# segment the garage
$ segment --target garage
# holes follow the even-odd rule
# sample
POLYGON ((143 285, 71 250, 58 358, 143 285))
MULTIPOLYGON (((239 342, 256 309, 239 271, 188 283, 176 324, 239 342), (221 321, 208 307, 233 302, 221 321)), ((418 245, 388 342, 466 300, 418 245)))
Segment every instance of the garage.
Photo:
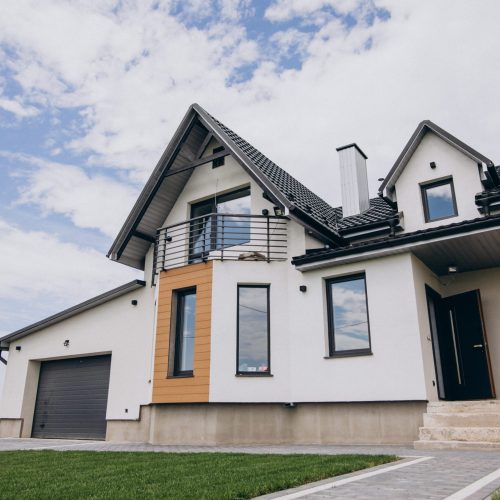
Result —
POLYGON ((32 437, 41 438, 93 439, 105 439, 106 429, 106 409, 107 405, 111 359, 110 355, 101 356, 83 357, 41 362, 38 386, 32 430, 32 437))

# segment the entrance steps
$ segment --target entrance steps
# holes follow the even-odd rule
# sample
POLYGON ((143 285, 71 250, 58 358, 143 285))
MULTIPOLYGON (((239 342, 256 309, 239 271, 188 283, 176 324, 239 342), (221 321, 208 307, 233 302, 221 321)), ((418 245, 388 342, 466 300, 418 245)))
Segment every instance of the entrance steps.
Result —
POLYGON ((419 429, 419 440, 414 442, 415 449, 500 449, 500 400, 473 400, 475 401, 437 402, 428 403, 427 410, 423 417, 424 426, 419 429))

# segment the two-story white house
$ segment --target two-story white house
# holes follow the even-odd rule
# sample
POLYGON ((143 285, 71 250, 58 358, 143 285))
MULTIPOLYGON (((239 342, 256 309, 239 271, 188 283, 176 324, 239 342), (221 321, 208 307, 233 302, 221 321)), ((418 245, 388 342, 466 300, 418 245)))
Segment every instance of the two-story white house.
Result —
POLYGON ((500 381, 500 180, 498 170, 489 159, 428 120, 420 123, 373 199, 369 197, 365 153, 355 144, 338 148, 343 206, 332 207, 195 103, 187 112, 110 249, 109 259, 144 271, 144 277, 1 338, 0 349, 9 351, 0 418, 0 436, 103 439, 178 444, 268 443, 408 443, 419 439, 418 446, 500 446, 500 408, 496 401, 495 380, 500 381))

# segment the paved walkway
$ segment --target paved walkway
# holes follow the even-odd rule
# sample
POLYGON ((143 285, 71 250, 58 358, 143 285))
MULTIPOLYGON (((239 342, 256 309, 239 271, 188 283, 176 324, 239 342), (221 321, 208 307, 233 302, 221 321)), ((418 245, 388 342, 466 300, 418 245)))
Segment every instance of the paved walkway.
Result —
MULTIPOLYGON (((0 439, 0 451, 38 449, 71 450, 176 452, 230 452, 290 454, 294 453, 317 454, 344 454, 348 453, 369 454, 392 454, 404 457, 409 465, 399 468, 391 468, 394 464, 381 467, 383 473, 370 475, 363 471, 283 492, 268 495, 267 498, 306 498, 319 500, 328 498, 345 499, 444 499, 459 492, 471 484, 500 469, 500 451, 433 451, 426 452, 407 447, 389 446, 222 446, 215 447, 173 446, 154 445, 139 443, 114 443, 98 441, 22 439, 0 439), (321 491, 309 491, 310 489, 319 486, 321 491), (420 457, 430 457, 425 460, 416 460, 420 457)), ((500 472, 497 478, 486 484, 478 484, 481 488, 470 495, 460 493, 454 500, 465 497, 474 500, 483 499, 500 486, 500 472)))

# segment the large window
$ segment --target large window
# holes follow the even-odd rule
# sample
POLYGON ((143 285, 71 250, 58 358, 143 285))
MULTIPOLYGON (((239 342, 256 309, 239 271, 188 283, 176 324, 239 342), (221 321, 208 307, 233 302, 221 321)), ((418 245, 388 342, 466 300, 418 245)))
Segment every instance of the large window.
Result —
POLYGON ((237 375, 270 375, 269 302, 269 285, 238 285, 237 322, 237 375))
POLYGON ((212 198, 192 205, 191 210, 190 245, 190 263, 199 260, 207 256, 210 251, 246 243, 250 240, 250 225, 248 220, 245 216, 250 215, 251 211, 250 202, 250 188, 246 188, 212 198), (226 219, 223 214, 232 215, 226 219))
POLYGON ((425 219, 426 222, 430 222, 455 216, 457 215, 457 209, 453 184, 453 180, 450 178, 443 180, 421 185, 422 197, 425 219))
POLYGON ((328 320, 329 334, 330 356, 339 356, 371 354, 371 350, 365 274, 352 275, 354 276, 331 279, 326 282, 327 290, 328 320))
POLYGON ((172 376, 193 376, 194 352, 195 330, 196 296, 196 289, 187 289, 174 292, 174 301, 175 315, 173 324, 175 336, 173 348, 174 348, 173 363, 174 367, 172 376))

